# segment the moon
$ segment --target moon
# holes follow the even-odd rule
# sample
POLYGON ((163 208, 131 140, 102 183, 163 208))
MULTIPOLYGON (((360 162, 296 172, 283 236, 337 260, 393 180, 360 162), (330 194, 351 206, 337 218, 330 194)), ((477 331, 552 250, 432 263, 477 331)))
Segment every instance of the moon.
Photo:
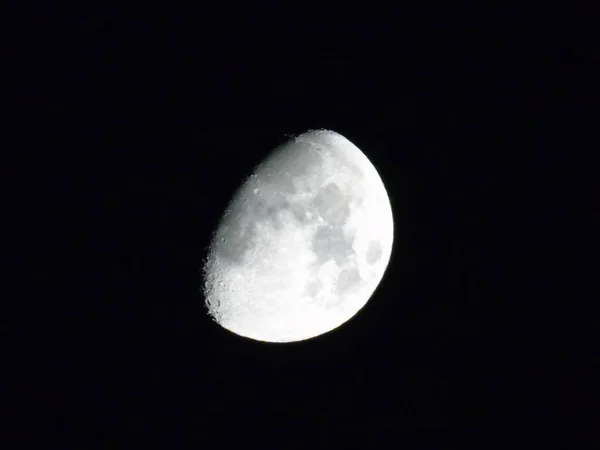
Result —
POLYGON ((267 342, 290 342, 306 340, 321 335, 342 325, 358 313, 369 300, 382 279, 390 259, 393 241, 393 219, 391 205, 384 185, 375 167, 353 143, 336 132, 328 130, 311 130, 283 143, 255 168, 231 199, 213 235, 203 267, 205 303, 210 317, 224 328, 240 336, 267 342))

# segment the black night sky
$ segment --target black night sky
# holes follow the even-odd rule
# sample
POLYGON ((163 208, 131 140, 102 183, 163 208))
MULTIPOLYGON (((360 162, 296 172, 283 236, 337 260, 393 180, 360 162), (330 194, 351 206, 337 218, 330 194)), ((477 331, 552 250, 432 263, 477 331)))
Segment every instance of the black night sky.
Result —
POLYGON ((28 426, 13 428, 14 440, 41 439, 52 447, 78 449, 255 447, 284 449, 401 448, 463 448, 473 440, 480 449, 515 441, 521 427, 529 431, 576 394, 577 382, 566 372, 571 356, 554 320, 564 312, 552 298, 569 292, 570 281, 556 266, 572 249, 560 240, 579 211, 568 198, 563 176, 578 164, 568 153, 588 145, 580 131, 589 125, 574 112, 598 108, 584 86, 596 77, 599 56, 586 45, 585 27, 569 37, 553 21, 524 12, 485 10, 312 11, 301 8, 266 12, 253 9, 221 11, 164 5, 131 9, 37 11, 27 21, 31 33, 17 42, 16 60, 22 69, 21 110, 33 127, 22 138, 28 177, 19 192, 20 202, 31 206, 24 264, 35 273, 34 290, 14 331, 25 401, 15 401, 14 416, 28 418, 28 426), (365 309, 339 329, 308 341, 284 345, 260 343, 227 332, 209 319, 202 305, 200 269, 211 234, 227 202, 246 174, 287 136, 318 128, 334 129, 355 143, 375 165, 388 189, 395 218, 395 245, 386 275, 365 309))

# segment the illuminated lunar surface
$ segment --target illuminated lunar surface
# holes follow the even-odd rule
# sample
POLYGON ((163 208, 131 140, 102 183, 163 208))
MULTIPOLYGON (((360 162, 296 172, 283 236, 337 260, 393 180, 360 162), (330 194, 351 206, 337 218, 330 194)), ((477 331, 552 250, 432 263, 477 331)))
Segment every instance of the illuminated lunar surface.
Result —
POLYGON ((338 133, 324 129, 307 132, 280 145, 248 177, 229 203, 214 235, 204 267, 204 291, 208 312, 222 327, 244 337, 266 342, 288 342, 305 340, 335 329, 353 317, 368 301, 381 281, 390 259, 393 240, 393 221, 390 203, 386 190, 374 166, 356 146, 338 133))

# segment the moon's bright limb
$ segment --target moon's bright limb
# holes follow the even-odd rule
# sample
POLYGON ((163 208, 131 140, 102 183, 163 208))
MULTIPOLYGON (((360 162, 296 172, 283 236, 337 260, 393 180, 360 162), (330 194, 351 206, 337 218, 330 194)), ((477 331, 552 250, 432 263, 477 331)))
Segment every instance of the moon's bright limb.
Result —
POLYGON ((247 179, 232 199, 215 233, 204 268, 206 305, 212 317, 225 328, 239 335, 261 341, 288 342, 309 339, 336 328, 354 316, 367 302, 381 280, 390 260, 393 238, 393 222, 390 202, 383 184, 374 166, 358 148, 344 137, 332 131, 318 130, 307 132, 279 146, 247 179))

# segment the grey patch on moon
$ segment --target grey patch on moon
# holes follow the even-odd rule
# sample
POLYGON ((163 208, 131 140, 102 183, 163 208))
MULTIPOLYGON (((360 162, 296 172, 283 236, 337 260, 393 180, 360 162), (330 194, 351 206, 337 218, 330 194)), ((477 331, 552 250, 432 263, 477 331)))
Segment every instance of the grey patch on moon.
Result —
POLYGON ((346 293, 351 290, 359 284, 361 280, 360 273, 357 267, 352 267, 343 269, 340 273, 337 280, 336 289, 338 294, 342 294, 346 293))
POLYGON ((279 193, 284 195, 287 194, 295 194, 297 191, 295 184, 294 184, 292 175, 287 171, 282 168, 279 168, 277 164, 273 163, 275 167, 270 169, 273 173, 272 177, 268 181, 267 186, 268 186, 279 193))
POLYGON ((293 177, 288 174, 284 174, 280 176, 276 176, 275 184, 280 192, 287 194, 295 194, 297 191, 296 187, 293 182, 293 177))
POLYGON ((349 204, 351 200, 349 197, 344 195, 338 185, 334 183, 330 183, 319 191, 317 195, 314 199, 314 205, 321 216, 326 221, 335 226, 343 226, 346 222, 350 214, 349 204))
POLYGON ((281 212, 289 208, 289 202, 285 199, 280 198, 270 203, 267 208, 266 213, 266 219, 270 221, 274 228, 278 230, 283 228, 284 224, 281 218, 281 212))
POLYGON ((305 207, 298 203, 292 203, 289 208, 295 219, 301 224, 305 224, 309 223, 313 221, 312 217, 309 212, 305 207))
POLYGON ((324 226, 317 229, 311 242, 311 250, 316 255, 318 264, 322 264, 326 262, 330 259, 334 259, 339 266, 343 265, 346 260, 354 254, 354 250, 352 246, 354 238, 349 240, 345 237, 342 228, 324 226))
POLYGON ((297 154, 293 170, 293 176, 304 176, 312 172, 319 172, 324 163, 322 156, 312 148, 303 146, 293 151, 297 154))
POLYGON ((381 245, 379 241, 372 240, 369 243, 366 254, 366 262, 370 265, 374 264, 381 258, 382 254, 382 249, 381 245))
POLYGON ((252 222, 242 222, 238 220, 232 220, 226 232, 222 235, 221 240, 215 249, 216 256, 232 264, 239 265, 243 263, 246 251, 253 247, 256 233, 256 224, 252 222))
POLYGON ((306 295, 311 296, 309 297, 314 297, 322 290, 323 286, 322 282, 320 280, 316 280, 310 282, 306 285, 305 290, 306 295))
POLYGON ((265 195, 260 193, 256 195, 251 208, 251 216, 257 221, 269 221, 275 229, 281 229, 283 225, 281 219, 280 214, 282 210, 289 208, 289 202, 284 196, 279 194, 271 195, 265 195))
POLYGON ((283 227, 283 225, 279 215, 282 208, 273 206, 269 206, 267 209, 267 218, 270 222, 272 225, 274 229, 279 230, 283 227))

